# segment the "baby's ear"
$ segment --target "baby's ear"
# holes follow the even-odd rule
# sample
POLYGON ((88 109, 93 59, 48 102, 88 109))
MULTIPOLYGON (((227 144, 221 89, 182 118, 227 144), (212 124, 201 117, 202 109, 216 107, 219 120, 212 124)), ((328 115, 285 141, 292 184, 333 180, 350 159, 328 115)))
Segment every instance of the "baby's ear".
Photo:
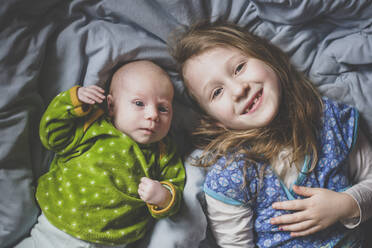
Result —
POLYGON ((110 117, 112 117, 114 113, 114 103, 113 98, 111 94, 108 94, 106 98, 107 102, 107 109, 110 117))
POLYGON ((225 125, 220 122, 216 122, 216 125, 219 127, 226 129, 225 125))

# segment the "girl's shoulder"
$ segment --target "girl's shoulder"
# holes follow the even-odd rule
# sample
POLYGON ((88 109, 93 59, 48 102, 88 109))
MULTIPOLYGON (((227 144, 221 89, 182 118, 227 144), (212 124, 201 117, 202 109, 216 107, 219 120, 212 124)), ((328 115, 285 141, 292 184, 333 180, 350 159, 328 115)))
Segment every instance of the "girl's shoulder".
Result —
POLYGON ((324 117, 332 118, 330 117, 341 119, 341 121, 344 120, 349 117, 353 118, 358 117, 358 110, 354 107, 350 105, 340 102, 332 100, 327 97, 322 97, 324 107, 323 109, 324 117))
POLYGON ((237 205, 247 203, 247 195, 255 194, 256 188, 258 176, 258 170, 256 165, 247 164, 247 161, 243 160, 243 156, 238 156, 233 159, 223 156, 217 160, 215 164, 211 166, 206 176, 204 184, 204 191, 211 196, 228 204, 237 205))
POLYGON ((343 103, 331 100, 329 98, 323 97, 323 106, 324 104, 322 122, 321 133, 320 137, 326 140, 332 139, 332 140, 340 145, 345 146, 345 148, 349 148, 353 146, 356 140, 358 128, 359 114, 358 110, 354 107, 350 105, 343 103))

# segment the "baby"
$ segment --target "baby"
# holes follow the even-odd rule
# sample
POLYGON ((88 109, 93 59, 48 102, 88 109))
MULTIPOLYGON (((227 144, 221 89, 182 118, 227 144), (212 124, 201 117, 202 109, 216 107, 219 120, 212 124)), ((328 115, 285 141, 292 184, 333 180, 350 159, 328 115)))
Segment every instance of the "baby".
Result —
POLYGON ((15 247, 67 247, 81 247, 85 245, 92 247, 103 247, 102 244, 112 247, 124 247, 144 236, 152 219, 166 217, 176 213, 180 205, 185 178, 184 167, 168 134, 172 118, 172 102, 174 93, 173 86, 166 72, 150 61, 135 61, 122 66, 113 76, 107 98, 107 114, 98 104, 105 102, 104 90, 97 86, 80 87, 76 86, 58 95, 50 104, 42 118, 40 126, 40 134, 42 143, 56 154, 48 172, 39 179, 36 196, 43 213, 31 232, 31 236, 15 247))

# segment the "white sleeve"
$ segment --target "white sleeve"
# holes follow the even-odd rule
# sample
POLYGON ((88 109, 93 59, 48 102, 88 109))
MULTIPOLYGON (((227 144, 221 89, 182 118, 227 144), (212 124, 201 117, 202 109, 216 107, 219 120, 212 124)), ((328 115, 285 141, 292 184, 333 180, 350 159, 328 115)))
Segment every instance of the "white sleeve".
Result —
POLYGON ((351 153, 349 157, 349 171, 353 185, 353 186, 344 192, 347 193, 356 201, 359 207, 360 213, 359 218, 350 218, 341 222, 348 228, 354 228, 372 216, 372 146, 362 130, 359 130, 359 134, 354 148, 351 153))
POLYGON ((253 226, 254 226, 253 219, 253 213, 251 209, 244 206, 240 206, 227 204, 221 201, 217 200, 206 194, 205 196, 207 205, 207 212, 209 223, 210 221, 211 230, 215 238, 218 245, 222 248, 230 248, 255 247, 254 241, 253 226))

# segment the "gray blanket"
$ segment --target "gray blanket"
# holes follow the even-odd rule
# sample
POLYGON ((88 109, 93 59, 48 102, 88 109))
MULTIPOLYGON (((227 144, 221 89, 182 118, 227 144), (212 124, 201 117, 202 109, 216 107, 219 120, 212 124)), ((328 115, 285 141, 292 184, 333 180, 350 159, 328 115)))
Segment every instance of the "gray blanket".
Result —
MULTIPOLYGON (((167 44, 169 37, 175 29, 182 28, 199 19, 224 19, 235 22, 253 32, 270 40, 289 54, 296 65, 310 77, 323 94, 340 101, 356 106, 360 111, 370 137, 372 132, 372 2, 352 0, 250 0, 134 0, 90 0, 38 0, 34 1, 18 0, 2 0, 0 6, 0 187, 0 248, 11 247, 21 238, 27 236, 39 213, 34 197, 37 178, 47 170, 52 154, 41 147, 38 135, 39 120, 49 101, 58 93, 76 84, 85 85, 98 84, 103 85, 108 79, 117 64, 136 59, 151 59, 166 69, 170 74, 176 88, 176 112, 173 130, 180 142, 180 147, 186 150, 188 143, 188 133, 193 114, 183 95, 183 86, 175 70, 175 65, 168 53, 167 44)), ((177 216, 157 222, 152 231, 137 247, 213 247, 213 243, 208 240, 207 223, 202 208, 201 186, 205 172, 186 163, 187 181, 184 195, 185 201, 182 210, 177 216)))

